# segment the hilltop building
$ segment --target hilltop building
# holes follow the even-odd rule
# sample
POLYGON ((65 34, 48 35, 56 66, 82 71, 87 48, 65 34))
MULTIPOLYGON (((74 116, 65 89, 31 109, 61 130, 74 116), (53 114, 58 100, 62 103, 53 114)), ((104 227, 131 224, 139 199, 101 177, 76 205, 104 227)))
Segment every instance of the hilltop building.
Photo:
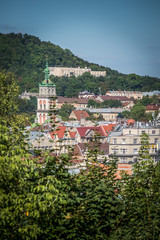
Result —
POLYGON ((45 73, 45 80, 40 83, 39 86, 39 94, 37 97, 37 120, 39 124, 43 124, 46 120, 50 118, 49 114, 51 111, 51 105, 54 104, 54 99, 56 96, 56 87, 54 83, 49 79, 49 73, 50 71, 48 67, 48 63, 46 61, 46 67, 44 71, 45 73))
POLYGON ((90 74, 96 77, 100 77, 101 76, 105 77, 106 75, 106 71, 93 71, 90 69, 86 67, 84 68, 79 68, 81 67, 76 68, 64 67, 49 67, 50 73, 50 75, 53 75, 59 77, 65 76, 69 77, 73 76, 77 77, 82 75, 86 72, 90 72, 90 74))

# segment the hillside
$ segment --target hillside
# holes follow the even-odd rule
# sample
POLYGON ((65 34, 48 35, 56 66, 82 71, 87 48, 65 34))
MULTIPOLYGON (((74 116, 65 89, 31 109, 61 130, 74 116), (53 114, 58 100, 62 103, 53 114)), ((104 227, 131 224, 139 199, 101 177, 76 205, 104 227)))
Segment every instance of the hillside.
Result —
POLYGON ((86 89, 95 93, 98 93, 100 87, 103 95, 107 90, 115 90, 119 89, 124 90, 139 90, 143 91, 160 90, 160 79, 147 76, 139 76, 135 74, 130 74, 128 75, 120 73, 119 72, 106 67, 100 66, 98 64, 90 63, 76 56, 68 49, 64 49, 50 42, 41 41, 38 37, 33 36, 26 34, 22 35, 21 33, 17 34, 12 33, 8 34, 4 34, 0 33, 0 70, 6 69, 8 71, 15 72, 21 91, 25 90, 34 92, 38 90, 38 84, 44 79, 44 75, 43 71, 45 66, 46 56, 48 57, 49 66, 80 67, 87 67, 93 70, 106 70, 106 77, 102 77, 96 78, 89 74, 85 74, 82 76, 77 78, 73 77, 69 78, 65 77, 61 78, 56 78, 52 77, 53 81, 55 81, 57 88, 57 94, 63 96, 75 96, 78 92, 86 89))

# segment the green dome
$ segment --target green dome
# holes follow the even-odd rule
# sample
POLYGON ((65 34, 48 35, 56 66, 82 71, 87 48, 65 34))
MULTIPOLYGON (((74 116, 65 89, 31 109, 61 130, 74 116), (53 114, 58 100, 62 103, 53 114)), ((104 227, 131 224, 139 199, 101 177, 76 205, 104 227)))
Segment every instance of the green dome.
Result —
POLYGON ((43 82, 38 85, 40 86, 50 86, 55 87, 55 84, 49 79, 49 75, 50 71, 48 67, 48 61, 46 61, 46 68, 44 69, 45 75, 45 79, 46 80, 42 81, 43 82))

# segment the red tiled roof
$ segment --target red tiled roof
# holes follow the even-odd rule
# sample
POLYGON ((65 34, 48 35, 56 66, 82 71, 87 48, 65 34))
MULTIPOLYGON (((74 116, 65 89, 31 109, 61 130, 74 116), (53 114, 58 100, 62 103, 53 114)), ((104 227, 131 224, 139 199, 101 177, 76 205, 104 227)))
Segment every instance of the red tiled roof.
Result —
POLYGON ((81 104, 88 104, 88 100, 90 99, 81 98, 78 98, 78 103, 81 104))
POLYGON ((66 126, 59 126, 56 131, 52 132, 50 132, 50 134, 52 138, 53 139, 56 134, 58 137, 59 138, 63 138, 66 130, 66 126))
MULTIPOLYGON (((115 174, 115 179, 121 179, 122 177, 122 173, 123 171, 127 173, 128 175, 132 175, 133 173, 132 168, 132 164, 124 164, 118 163, 117 170, 115 174)), ((102 164, 98 164, 98 165, 99 167, 105 169, 103 170, 107 170, 106 171, 105 175, 107 175, 107 173, 108 167, 106 165, 102 164)), ((97 164, 93 164, 96 165, 97 165, 97 164)))
POLYGON ((104 100, 114 100, 127 101, 133 101, 129 98, 124 96, 113 96, 105 95, 100 97, 104 100))
POLYGON ((80 136, 83 137, 84 137, 87 130, 89 129, 93 129, 95 127, 77 127, 77 130, 80 136))
POLYGON ((75 138, 75 136, 77 132, 69 132, 71 138, 75 138))
POLYGON ((126 106, 130 104, 129 102, 125 102, 124 101, 123 106, 126 106))
POLYGON ((135 120, 133 119, 129 119, 128 121, 127 119, 127 124, 134 124, 135 122, 135 120))
POLYGON ((146 110, 151 110, 155 111, 160 109, 160 106, 153 104, 148 105, 146 106, 146 110))
POLYGON ((87 131, 92 130, 96 131, 98 133, 102 136, 105 136, 104 130, 100 127, 102 126, 97 126, 99 127, 77 127, 77 130, 81 138, 85 137, 85 136, 87 132, 87 131))
POLYGON ((78 120, 79 122, 82 117, 85 118, 89 117, 89 114, 85 111, 78 110, 74 110, 71 112, 75 114, 73 115, 75 115, 77 120, 78 120))
POLYGON ((60 103, 65 103, 72 104, 70 103, 74 104, 73 103, 83 104, 87 104, 88 103, 88 99, 82 98, 73 98, 63 97, 59 96, 57 100, 59 104, 60 103))
POLYGON ((116 176, 117 179, 121 179, 122 177, 122 172, 125 171, 128 175, 132 175, 133 174, 132 165, 133 164, 122 163, 118 163, 117 171, 116 176))
POLYGON ((110 132, 114 130, 113 127, 117 125, 115 124, 111 124, 107 125, 103 125, 101 126, 104 130, 106 136, 107 136, 111 133, 110 132))

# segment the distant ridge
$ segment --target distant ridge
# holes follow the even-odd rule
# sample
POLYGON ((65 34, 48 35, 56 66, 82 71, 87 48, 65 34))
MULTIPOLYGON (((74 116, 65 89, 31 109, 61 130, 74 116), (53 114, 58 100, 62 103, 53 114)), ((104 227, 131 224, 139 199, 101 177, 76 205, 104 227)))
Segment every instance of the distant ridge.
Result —
POLYGON ((51 67, 55 66, 89 68, 93 70, 106 70, 106 77, 100 77, 96 79, 88 74, 84 74, 84 75, 75 79, 74 77, 70 78, 52 78, 56 84, 57 90, 57 94, 64 96, 76 96, 79 91, 84 91, 85 89, 92 92, 96 94, 101 90, 103 95, 107 90, 136 90, 145 91, 160 90, 160 79, 152 77, 146 76, 139 76, 135 74, 123 74, 104 66, 100 66, 94 63, 90 63, 76 56, 68 49, 64 49, 50 42, 41 41, 39 38, 31 35, 18 33, 18 34, 13 33, 5 34, 0 33, 0 70, 6 69, 7 70, 15 73, 20 87, 22 92, 26 90, 29 91, 34 92, 38 91, 38 84, 43 80, 44 76, 43 72, 45 65, 46 57, 48 58, 49 66, 51 67))

